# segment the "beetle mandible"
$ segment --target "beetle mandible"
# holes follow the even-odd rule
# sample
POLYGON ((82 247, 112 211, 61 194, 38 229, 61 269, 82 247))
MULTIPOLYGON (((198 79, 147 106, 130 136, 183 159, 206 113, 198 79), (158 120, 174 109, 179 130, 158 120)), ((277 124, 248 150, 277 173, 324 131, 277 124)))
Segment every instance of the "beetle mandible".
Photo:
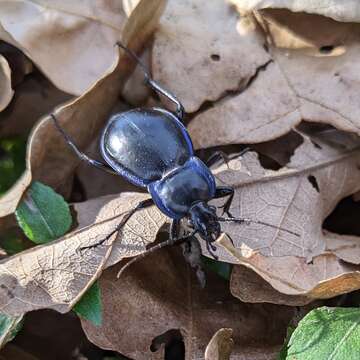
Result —
POLYGON ((210 164, 223 155, 216 152, 206 165, 195 155, 191 139, 182 121, 184 116, 184 108, 178 99, 152 79, 147 69, 135 53, 120 43, 116 44, 136 61, 143 70, 146 82, 151 88, 171 101, 176 107, 175 112, 157 107, 147 109, 139 108, 115 114, 111 117, 103 130, 100 142, 100 151, 105 162, 92 159, 79 150, 67 133, 61 127, 54 114, 50 114, 57 128, 78 157, 89 164, 107 172, 122 176, 134 185, 146 188, 152 197, 141 202, 124 217, 118 227, 99 243, 84 248, 99 246, 123 226, 130 217, 138 210, 154 204, 167 216, 172 219, 169 240, 151 248, 148 252, 176 242, 193 241, 196 233, 205 241, 208 252, 216 259, 214 242, 219 236, 221 232, 220 221, 231 221, 245 223, 253 222, 277 228, 298 235, 292 232, 264 222, 232 217, 229 211, 234 195, 234 188, 226 186, 216 186, 215 179, 209 168, 210 164), (208 204, 211 199, 229 196, 223 207, 223 213, 228 214, 227 218, 217 216, 215 207, 208 204), (186 218, 193 232, 185 236, 179 237, 180 221, 186 218))

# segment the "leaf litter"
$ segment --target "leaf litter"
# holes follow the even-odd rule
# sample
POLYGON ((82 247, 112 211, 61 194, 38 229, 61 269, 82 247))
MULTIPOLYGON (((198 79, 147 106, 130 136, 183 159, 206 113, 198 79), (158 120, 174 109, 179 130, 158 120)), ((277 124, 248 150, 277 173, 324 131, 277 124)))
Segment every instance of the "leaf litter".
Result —
POLYGON ((46 0, 36 1, 27 0, 20 2, 7 1, 1 5, 0 20, 0 38, 11 44, 24 52, 59 89, 74 95, 81 95, 90 87, 110 68, 117 58, 117 50, 114 46, 124 28, 126 17, 119 1, 93 2, 86 1, 76 2, 50 1, 46 0))
MULTIPOLYGON (((357 62, 359 47, 359 24, 339 25, 335 20, 317 21, 319 16, 307 20, 310 24, 319 23, 320 32, 311 53, 306 49, 299 48, 293 49, 287 46, 294 37, 298 40, 304 33, 304 21, 290 22, 294 15, 287 13, 277 17, 278 27, 282 31, 286 49, 279 49, 271 45, 271 39, 277 34, 269 24, 273 24, 272 18, 261 27, 249 16, 238 17, 236 10, 220 0, 211 7, 205 6, 199 9, 196 5, 192 7, 184 3, 174 4, 170 2, 159 31, 155 39, 153 55, 153 69, 154 77, 179 96, 183 100, 186 110, 192 114, 189 129, 196 148, 205 148, 229 144, 262 142, 274 139, 286 133, 303 120, 328 123, 342 130, 359 133, 357 110, 358 100, 356 96, 360 73, 357 69, 357 62), (222 28, 231 27, 224 35, 218 28, 213 26, 212 16, 218 16, 217 22, 223 22, 222 28), (189 36, 187 30, 189 26, 199 30, 209 26, 197 36, 189 36), (174 55, 175 61, 180 62, 176 66, 168 60, 170 53, 174 55), (220 61, 211 61, 211 54, 218 54, 220 61), (216 39, 221 39, 222 47, 218 48, 216 39), (330 48, 329 53, 324 57, 325 48, 330 48), (183 13, 190 14, 187 17, 177 15, 183 13), (192 20, 191 26, 187 23, 189 16, 192 20), (216 91, 214 95, 207 94, 216 91), (221 10, 216 12, 218 6, 221 10)), ((309 29, 307 35, 306 40, 310 37, 309 29)), ((275 44, 280 36, 274 38, 275 44)))
POLYGON ((284 325, 288 323, 294 314, 294 308, 267 304, 246 304, 237 300, 229 292, 228 283, 214 274, 207 273, 208 285, 204 290, 200 288, 193 273, 187 266, 177 248, 167 248, 152 254, 127 269, 120 280, 116 282, 116 277, 119 267, 114 267, 107 270, 99 280, 104 308, 102 326, 96 327, 90 321, 82 320, 83 327, 89 339, 102 348, 118 351, 129 357, 139 360, 164 359, 164 348, 157 345, 171 330, 180 330, 185 346, 185 359, 196 359, 204 357, 205 348, 216 331, 225 326, 231 327, 233 331, 234 348, 230 359, 243 360, 248 359, 257 360, 275 357, 285 334, 284 325))
MULTIPOLYGON (((303 120, 330 124, 342 130, 358 133, 356 109, 357 77, 356 65, 358 34, 358 24, 353 24, 330 37, 335 45, 341 34, 342 44, 333 48, 321 38, 336 22, 331 20, 314 42, 307 36, 299 36, 299 27, 288 29, 284 13, 258 12, 256 25, 249 17, 239 17, 234 9, 217 0, 213 8, 189 1, 181 4, 170 1, 155 37, 152 55, 153 76, 177 95, 191 114, 189 128, 197 149, 220 145, 268 142, 257 145, 259 153, 249 152, 244 156, 214 170, 219 184, 225 183, 236 187, 235 200, 231 212, 235 215, 264 221, 297 232, 299 236, 253 224, 224 226, 223 230, 234 240, 235 248, 225 234, 218 240, 220 260, 242 265, 234 266, 230 283, 230 292, 243 301, 303 305, 314 299, 331 297, 360 288, 358 236, 336 234, 323 230, 323 222, 340 200, 359 191, 358 144, 353 137, 344 140, 340 132, 333 132, 332 143, 317 138, 316 134, 301 134, 302 140, 294 148, 271 149, 281 135, 286 134, 303 120), (261 158, 264 154, 280 164, 280 169, 272 170, 264 166, 261 158), (229 27, 226 34, 221 33, 221 26, 214 26, 214 18, 229 27), (193 37, 188 36, 188 29, 193 29, 193 37), (249 290, 251 275, 254 287, 249 290)), ((194 283, 193 274, 181 264, 179 253, 171 263, 163 265, 164 258, 177 250, 169 249, 130 267, 119 281, 115 283, 117 268, 106 270, 100 281, 105 320, 100 330, 83 319, 83 325, 89 337, 102 347, 150 358, 161 358, 162 352, 149 353, 149 345, 157 334, 163 334, 171 328, 180 330, 186 344, 187 358, 201 357, 212 336, 221 328, 231 327, 234 331, 234 359, 267 359, 276 357, 290 315, 273 331, 283 335, 271 343, 263 342, 252 348, 242 346, 251 338, 260 339, 258 331, 246 338, 246 330, 252 331, 251 319, 246 317, 245 340, 237 333, 233 318, 221 307, 207 313, 204 309, 216 305, 209 288, 200 294, 194 283), (186 311, 199 308, 199 325, 190 321, 171 292, 176 286, 192 290, 194 305, 185 304, 186 311), (130 336, 131 330, 142 322, 143 333, 130 336), (131 321, 129 333, 120 337, 125 328, 116 326, 131 321), (217 320, 210 329, 208 322, 209 314, 217 320), (159 286, 153 280, 157 277, 166 284, 159 286), (142 293, 145 300, 134 301, 142 293), (194 324, 196 337, 191 338, 194 324)), ((166 218, 154 207, 141 211, 132 218, 120 234, 112 236, 101 248, 78 250, 97 242, 113 230, 127 211, 148 195, 123 192, 119 195, 102 197, 74 205, 78 224, 73 232, 47 245, 31 249, 2 261, 0 274, 2 310, 11 316, 39 308, 52 308, 62 312, 69 311, 105 268, 127 257, 142 253, 168 225, 166 218)), ((28 168, 23 177, 0 202, 1 216, 12 213, 33 178, 57 188, 72 174, 78 163, 45 118, 34 129, 29 143, 28 168)), ((87 147, 104 123, 125 80, 122 74, 129 72, 129 65, 124 63, 111 72, 80 97, 57 110, 60 121, 82 148, 87 147), (93 110, 103 107, 96 117, 93 110)), ((260 328, 279 319, 265 312, 260 328)), ((255 321, 263 310, 255 304, 251 313, 255 321)), ((229 303, 235 308, 245 304, 232 297, 229 303)), ((228 283, 220 293, 227 293, 228 283)), ((210 286, 219 286, 215 279, 210 286)), ((240 308, 236 315, 244 316, 240 308)))

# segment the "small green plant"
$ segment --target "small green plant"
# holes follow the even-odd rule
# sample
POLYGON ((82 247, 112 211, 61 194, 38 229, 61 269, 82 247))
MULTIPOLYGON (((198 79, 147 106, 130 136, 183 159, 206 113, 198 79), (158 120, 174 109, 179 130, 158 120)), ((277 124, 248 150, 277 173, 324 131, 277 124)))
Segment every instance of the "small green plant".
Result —
POLYGON ((0 196, 6 192, 15 182, 19 178, 23 172, 25 168, 25 164, 26 142, 23 138, 14 137, 12 138, 0 139, 0 196))
POLYGON ((322 307, 311 311, 300 321, 298 326, 291 334, 288 344, 283 349, 278 360, 309 360, 313 359, 322 360, 355 360, 359 359, 360 340, 360 308, 336 308, 322 307))

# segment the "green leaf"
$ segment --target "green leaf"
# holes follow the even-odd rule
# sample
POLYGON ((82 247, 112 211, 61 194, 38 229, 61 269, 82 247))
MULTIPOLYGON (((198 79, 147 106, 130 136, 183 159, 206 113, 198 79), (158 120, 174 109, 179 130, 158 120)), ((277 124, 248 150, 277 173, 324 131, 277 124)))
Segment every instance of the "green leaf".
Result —
POLYGON ((13 255, 22 251, 29 247, 27 243, 31 243, 29 241, 25 239, 12 229, 9 230, 0 234, 1 248, 5 251, 7 255, 13 255))
POLYGON ((23 321, 23 316, 15 316, 13 317, 0 313, 0 348, 2 348, 5 344, 13 339, 22 327, 23 321))
POLYGON ((290 340, 291 336, 295 329, 296 328, 292 326, 288 326, 287 331, 286 337, 283 345, 280 352, 278 357, 277 360, 286 360, 288 352, 288 344, 290 340))
POLYGON ((13 137, 15 138, 0 139, 0 195, 6 192, 15 182, 21 175, 25 169, 26 141, 21 138, 17 138, 13 137))
POLYGON ((102 323, 102 308, 100 288, 98 282, 95 282, 87 291, 73 308, 74 311, 81 317, 92 322, 96 326, 100 326, 102 323))
POLYGON ((203 256, 202 257, 202 261, 206 269, 208 269, 216 273, 224 279, 229 281, 232 269, 232 264, 211 259, 207 257, 203 256))
POLYGON ((286 360, 309 360, 313 359, 340 360, 358 360, 360 357, 360 308, 333 308, 324 307, 313 310, 302 319, 290 338, 286 360))
POLYGON ((70 229, 72 220, 68 204, 64 201, 63 197, 47 186, 39 182, 34 182, 26 193, 23 199, 19 205, 15 213, 20 226, 28 238, 37 244, 46 243, 62 236, 70 229))

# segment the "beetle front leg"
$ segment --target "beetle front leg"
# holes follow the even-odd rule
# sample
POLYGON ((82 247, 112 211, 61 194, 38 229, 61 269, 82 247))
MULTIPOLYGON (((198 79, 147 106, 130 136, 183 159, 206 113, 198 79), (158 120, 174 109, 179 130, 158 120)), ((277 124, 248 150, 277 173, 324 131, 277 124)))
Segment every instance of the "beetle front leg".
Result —
POLYGON ((223 213, 226 213, 229 217, 233 217, 229 211, 230 208, 234 197, 234 190, 232 187, 226 186, 220 186, 216 188, 216 190, 214 198, 220 198, 224 197, 229 196, 224 205, 219 207, 223 209, 223 213))
POLYGON ((141 201, 136 207, 131 210, 124 216, 119 224, 113 231, 104 238, 98 242, 94 244, 80 248, 81 251, 86 249, 90 249, 95 248, 101 245, 111 237, 111 236, 120 231, 121 228, 124 227, 133 214, 139 210, 143 209, 152 205, 153 205, 153 200, 151 199, 148 199, 141 201))
POLYGON ((177 238, 179 238, 180 220, 175 219, 173 220, 172 221, 170 227, 170 241, 174 242, 175 243, 177 238))
POLYGON ((218 256, 213 252, 217 249, 216 248, 215 246, 210 243, 212 242, 206 241, 206 245, 207 249, 210 254, 214 259, 214 260, 218 260, 218 256))
POLYGON ((230 170, 229 164, 230 160, 234 159, 236 156, 236 158, 241 157, 246 153, 251 150, 249 147, 247 147, 238 153, 231 156, 231 157, 224 152, 222 151, 217 151, 212 154, 206 161, 206 165, 210 168, 211 167, 220 160, 222 160, 227 166, 230 170))

